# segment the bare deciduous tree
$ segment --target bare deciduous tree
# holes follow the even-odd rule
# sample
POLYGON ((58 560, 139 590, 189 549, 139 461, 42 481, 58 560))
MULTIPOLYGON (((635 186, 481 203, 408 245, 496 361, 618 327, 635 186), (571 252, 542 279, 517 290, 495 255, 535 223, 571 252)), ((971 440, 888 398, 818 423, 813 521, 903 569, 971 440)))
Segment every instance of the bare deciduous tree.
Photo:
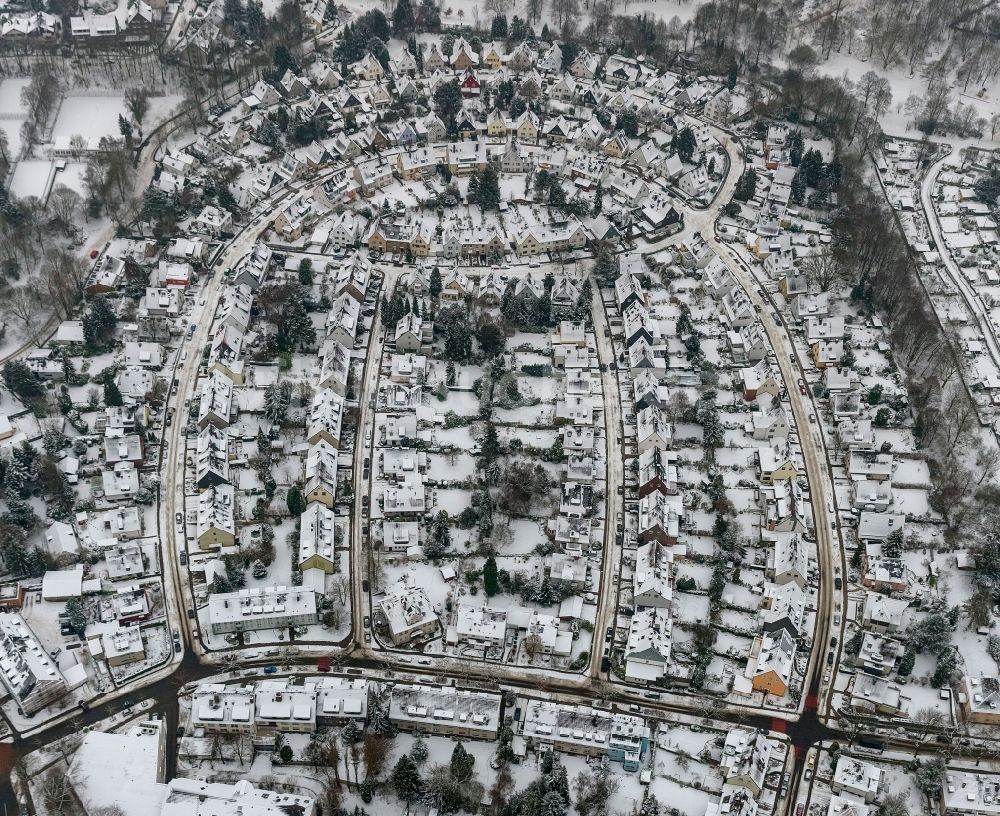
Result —
POLYGON ((67 775, 59 767, 52 767, 42 778, 39 788, 39 792, 44 803, 46 811, 53 816, 69 816, 74 813, 74 798, 67 775))
POLYGON ((67 227, 72 224, 80 207, 82 200, 79 194, 74 190, 63 185, 59 185, 52 192, 49 197, 48 205, 51 215, 67 227))
POLYGON ((33 278, 27 281, 25 285, 13 287, 3 294, 0 306, 5 316, 22 324, 26 330, 30 330, 35 323, 40 310, 40 300, 38 294, 38 280, 33 278))
POLYGON ((843 268, 831 252, 818 252, 808 256, 802 261, 801 269, 809 281, 823 292, 828 291, 839 278, 843 277, 843 268))

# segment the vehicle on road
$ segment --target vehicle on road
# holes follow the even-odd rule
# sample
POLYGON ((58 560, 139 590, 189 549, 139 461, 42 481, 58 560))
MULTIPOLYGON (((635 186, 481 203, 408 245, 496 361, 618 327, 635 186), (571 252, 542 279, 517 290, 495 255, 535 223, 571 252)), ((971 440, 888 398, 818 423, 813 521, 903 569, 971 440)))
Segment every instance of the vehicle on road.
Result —
POLYGON ((268 674, 272 674, 277 673, 277 667, 272 665, 268 665, 263 669, 263 673, 268 674))
POLYGON ((194 619, 195 617, 195 612, 193 608, 188 608, 187 611, 187 615, 189 619, 194 619))
POLYGON ((363 622, 364 628, 368 629, 369 628, 371 627, 371 623, 370 616, 366 615, 365 614, 363 622))
POLYGON ((840 577, 836 577, 835 580, 835 589, 837 590, 841 590, 842 588, 842 580, 840 577))

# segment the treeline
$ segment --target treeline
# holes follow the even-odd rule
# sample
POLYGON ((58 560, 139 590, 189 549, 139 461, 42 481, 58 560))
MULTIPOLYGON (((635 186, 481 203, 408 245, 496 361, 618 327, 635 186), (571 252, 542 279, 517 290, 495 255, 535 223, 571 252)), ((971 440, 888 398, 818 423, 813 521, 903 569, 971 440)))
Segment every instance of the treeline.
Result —
POLYGON ((833 52, 845 51, 866 59, 883 72, 895 67, 905 68, 912 74, 922 68, 930 80, 954 69, 965 90, 990 83, 1000 75, 1000 53, 996 33, 1000 26, 1000 6, 975 0, 955 0, 944 5, 938 0, 873 0, 863 3, 833 0, 813 4, 806 15, 801 14, 800 5, 773 0, 714 0, 701 5, 688 24, 670 23, 675 32, 683 32, 685 42, 706 57, 725 54, 735 57, 741 65, 761 66, 783 50, 793 30, 798 39, 805 35, 819 59, 829 59, 833 52))
MULTIPOLYGON (((904 379, 919 445, 927 454, 935 483, 930 503, 955 528, 969 507, 969 497, 998 457, 982 446, 978 436, 978 413, 963 378, 965 359, 951 332, 941 324, 918 275, 917 269, 895 217, 881 190, 866 180, 864 159, 880 148, 883 136, 877 120, 892 101, 887 82, 872 71, 855 80, 814 75, 815 57, 796 48, 768 100, 758 100, 754 112, 764 116, 794 121, 832 139, 839 160, 828 191, 838 193, 837 205, 831 214, 833 240, 822 278, 848 281, 853 299, 884 318, 895 360, 904 379), (978 473, 960 458, 971 446, 977 449, 978 473)), ((918 165, 930 161, 927 142, 918 157, 918 165)), ((802 155, 799 168, 804 175, 811 163, 802 155)), ((820 156, 811 162, 821 169, 820 156)))
POLYGON ((930 497, 931 504, 953 526, 960 520, 962 505, 975 475, 960 459, 970 445, 977 445, 978 415, 963 378, 964 359, 960 347, 940 322, 918 275, 917 270, 894 216, 880 191, 869 186, 863 176, 863 166, 855 153, 845 164, 838 209, 834 212, 832 256, 852 284, 851 298, 882 316, 887 327, 894 360, 899 367, 907 389, 918 445, 926 452, 935 485, 930 497))

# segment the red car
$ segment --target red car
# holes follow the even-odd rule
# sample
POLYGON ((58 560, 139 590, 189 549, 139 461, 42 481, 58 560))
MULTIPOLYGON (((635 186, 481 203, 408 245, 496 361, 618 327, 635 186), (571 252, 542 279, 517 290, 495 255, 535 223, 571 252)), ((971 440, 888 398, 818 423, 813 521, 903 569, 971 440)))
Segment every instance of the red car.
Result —
POLYGON ((804 383, 800 381, 799 384, 799 388, 800 392, 803 396, 807 394, 806 388, 804 383))
POLYGON ((99 255, 99 251, 95 249, 90 252, 90 258, 92 259, 96 259, 99 255))

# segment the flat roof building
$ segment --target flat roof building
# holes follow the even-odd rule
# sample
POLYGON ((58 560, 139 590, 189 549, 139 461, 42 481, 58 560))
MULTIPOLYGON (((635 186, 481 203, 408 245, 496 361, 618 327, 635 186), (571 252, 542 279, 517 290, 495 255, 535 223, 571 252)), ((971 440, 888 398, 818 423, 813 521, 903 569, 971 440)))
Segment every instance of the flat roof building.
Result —
POLYGON ((439 686, 397 684, 391 690, 389 720, 402 730, 447 736, 459 736, 487 740, 496 740, 498 733, 502 701, 500 694, 453 688, 449 686, 439 686))
POLYGON ((226 634, 247 631, 312 625, 318 621, 315 592, 301 588, 277 586, 261 588, 245 588, 237 592, 212 594, 209 599, 209 618, 213 634, 226 634))
POLYGON ((621 762, 626 771, 637 771, 642 756, 649 747, 650 729, 643 718, 621 713, 613 713, 586 706, 572 706, 540 700, 521 700, 522 717, 516 729, 536 749, 548 747, 570 754, 589 756, 607 756, 610 760, 621 762))
POLYGON ((30 715, 62 698, 68 692, 68 684, 56 665, 27 624, 19 614, 0 614, 0 680, 14 699, 23 714, 30 715))
POLYGON ((292 813, 302 816, 313 816, 316 812, 315 800, 308 796, 288 794, 254 788, 250 782, 242 780, 232 785, 178 777, 168 783, 166 795, 159 816, 287 816, 292 813))

